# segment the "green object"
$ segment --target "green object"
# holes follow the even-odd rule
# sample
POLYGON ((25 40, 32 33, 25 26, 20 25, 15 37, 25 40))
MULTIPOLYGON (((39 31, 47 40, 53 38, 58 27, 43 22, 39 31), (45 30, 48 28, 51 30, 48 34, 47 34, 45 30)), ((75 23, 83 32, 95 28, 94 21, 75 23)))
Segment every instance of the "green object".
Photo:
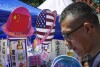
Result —
POLYGON ((19 0, 21 1, 28 4, 32 6, 37 7, 45 1, 46 0, 19 0))

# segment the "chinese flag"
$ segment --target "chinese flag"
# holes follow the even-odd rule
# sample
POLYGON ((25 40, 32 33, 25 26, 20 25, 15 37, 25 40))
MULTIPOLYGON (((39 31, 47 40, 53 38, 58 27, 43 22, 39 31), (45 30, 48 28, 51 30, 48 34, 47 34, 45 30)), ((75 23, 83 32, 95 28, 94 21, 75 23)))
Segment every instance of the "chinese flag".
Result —
POLYGON ((30 23, 30 17, 27 15, 17 13, 13 13, 11 17, 10 16, 10 21, 8 29, 10 32, 24 33, 27 33, 28 31, 28 30, 30 23))

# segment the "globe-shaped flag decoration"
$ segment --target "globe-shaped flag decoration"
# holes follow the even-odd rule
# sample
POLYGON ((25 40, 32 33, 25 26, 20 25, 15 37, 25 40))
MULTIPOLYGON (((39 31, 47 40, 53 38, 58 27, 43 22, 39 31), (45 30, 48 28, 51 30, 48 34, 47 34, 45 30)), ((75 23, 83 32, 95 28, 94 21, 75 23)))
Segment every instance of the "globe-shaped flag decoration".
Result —
POLYGON ((5 34, 9 35, 7 36, 16 37, 28 37, 32 35, 34 31, 34 30, 31 24, 31 16, 28 10, 29 9, 27 9, 24 7, 19 7, 15 9, 14 9, 9 16, 7 21, 2 27, 3 30, 5 34))
POLYGON ((45 48, 45 46, 47 50, 47 46, 52 40, 54 35, 55 29, 56 13, 56 11, 51 12, 49 9, 45 9, 41 11, 37 18, 36 23, 36 39, 38 40, 38 44, 43 44, 44 46, 44 50, 45 48))
POLYGON ((56 57, 52 63, 51 67, 82 67, 81 63, 76 59, 75 58, 64 55, 59 55, 61 56, 56 57))

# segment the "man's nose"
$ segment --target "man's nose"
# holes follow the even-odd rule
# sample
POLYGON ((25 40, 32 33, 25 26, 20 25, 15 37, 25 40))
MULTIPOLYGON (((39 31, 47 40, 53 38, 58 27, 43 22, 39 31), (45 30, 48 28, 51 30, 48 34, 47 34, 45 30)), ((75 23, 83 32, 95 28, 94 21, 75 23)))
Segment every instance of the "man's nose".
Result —
POLYGON ((65 45, 66 44, 69 44, 70 46, 71 42, 70 40, 64 40, 65 45))
POLYGON ((72 43, 69 41, 64 40, 65 45, 69 48, 71 48, 68 46, 72 43))
POLYGON ((74 49, 73 48, 71 41, 65 40, 64 41, 65 45, 70 49, 74 49))

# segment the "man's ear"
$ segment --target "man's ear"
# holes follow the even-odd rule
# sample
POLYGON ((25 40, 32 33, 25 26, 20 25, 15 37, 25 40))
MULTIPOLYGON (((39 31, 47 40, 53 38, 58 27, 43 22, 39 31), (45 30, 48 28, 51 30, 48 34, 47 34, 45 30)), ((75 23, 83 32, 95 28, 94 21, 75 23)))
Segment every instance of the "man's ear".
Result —
POLYGON ((90 24, 90 23, 86 22, 84 24, 84 30, 85 30, 87 34, 91 34, 93 26, 90 24))

